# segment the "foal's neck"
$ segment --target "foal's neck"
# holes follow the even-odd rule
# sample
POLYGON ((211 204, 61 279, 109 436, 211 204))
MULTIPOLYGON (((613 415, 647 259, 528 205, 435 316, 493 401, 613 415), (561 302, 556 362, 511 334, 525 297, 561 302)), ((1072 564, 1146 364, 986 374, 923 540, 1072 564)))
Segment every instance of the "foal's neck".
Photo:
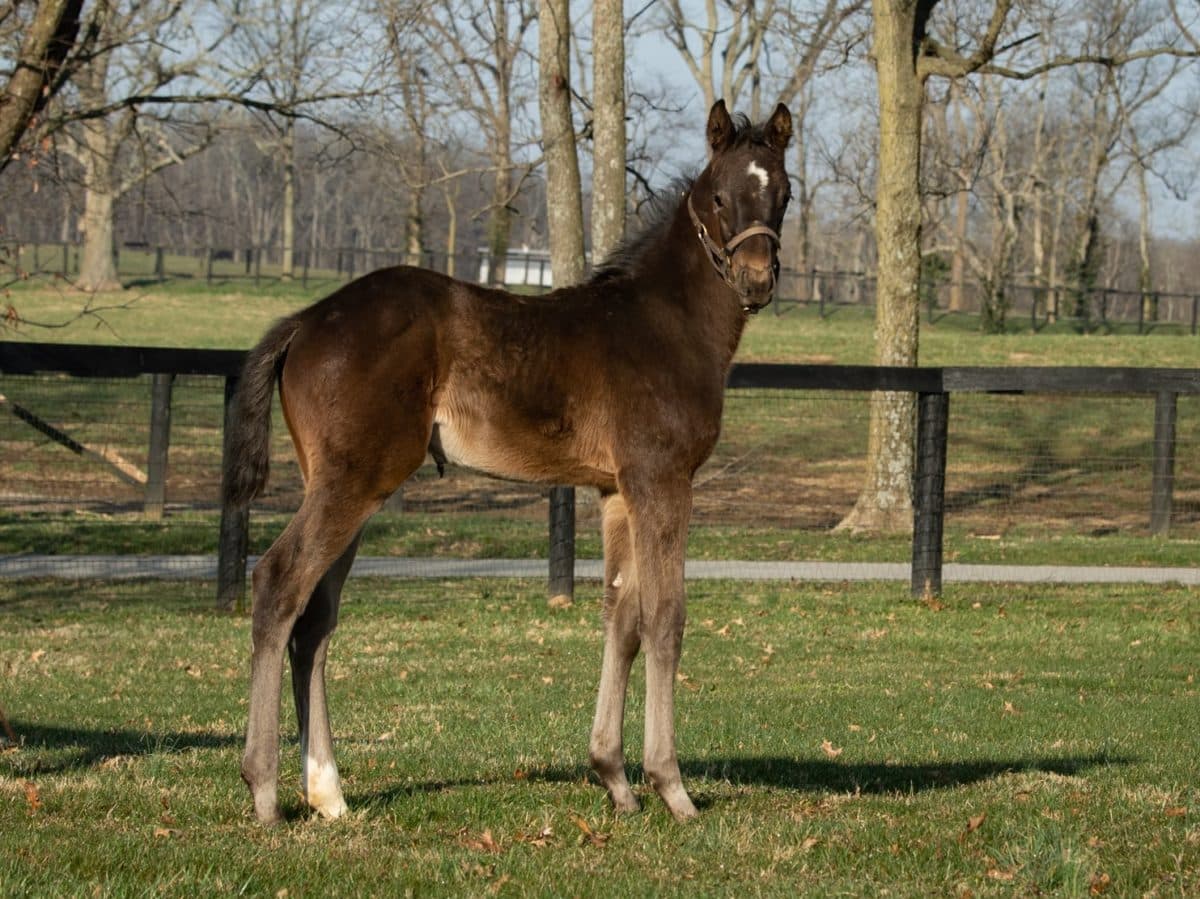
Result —
POLYGON ((672 223, 671 234, 674 246, 682 249, 679 266, 670 276, 678 285, 682 300, 687 309, 689 322, 693 324, 697 337, 717 353, 725 370, 730 367, 746 324, 747 316, 736 293, 717 272, 697 234, 687 210, 688 191, 681 199, 672 223))

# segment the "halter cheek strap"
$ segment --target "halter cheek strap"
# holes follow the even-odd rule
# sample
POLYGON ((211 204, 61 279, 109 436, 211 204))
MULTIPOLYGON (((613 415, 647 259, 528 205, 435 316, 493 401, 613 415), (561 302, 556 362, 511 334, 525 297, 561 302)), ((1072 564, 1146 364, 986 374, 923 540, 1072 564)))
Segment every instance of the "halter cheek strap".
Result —
MULTIPOLYGON (((700 220, 693 206, 691 193, 687 198, 687 209, 698 236, 714 268, 724 281, 744 300, 745 296, 735 282, 732 270, 732 255, 741 244, 753 236, 762 235, 772 239, 777 249, 781 244, 780 237, 776 231, 760 221, 753 222, 750 226, 734 235, 722 246, 712 239, 706 227, 700 220)), ((743 303, 743 309, 748 312, 757 312, 761 305, 743 303)))

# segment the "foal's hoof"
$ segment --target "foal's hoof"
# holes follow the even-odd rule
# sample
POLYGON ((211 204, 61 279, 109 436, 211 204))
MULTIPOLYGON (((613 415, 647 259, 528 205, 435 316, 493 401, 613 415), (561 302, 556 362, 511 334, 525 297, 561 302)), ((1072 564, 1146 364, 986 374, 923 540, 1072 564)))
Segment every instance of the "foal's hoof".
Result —
POLYGON ((320 804, 311 804, 313 809, 323 818, 327 820, 333 820, 341 817, 348 812, 348 807, 343 798, 339 797, 336 800, 320 804))
POLYGON ((284 823, 284 817, 278 805, 273 805, 265 807, 260 807, 257 803, 255 806, 255 814, 258 821, 262 826, 270 828, 277 827, 284 823))
POLYGON ((618 815, 635 814, 641 812, 641 803, 630 789, 626 788, 622 793, 611 793, 610 796, 613 804, 614 810, 618 815))
POLYGON ((682 822, 696 817, 699 813, 682 786, 660 791, 661 796, 668 809, 676 820, 682 822))

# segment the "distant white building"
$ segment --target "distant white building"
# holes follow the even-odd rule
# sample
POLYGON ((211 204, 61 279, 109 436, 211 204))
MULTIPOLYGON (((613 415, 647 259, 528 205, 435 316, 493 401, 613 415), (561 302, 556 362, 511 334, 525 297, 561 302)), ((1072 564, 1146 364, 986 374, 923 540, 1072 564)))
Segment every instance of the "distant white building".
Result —
MULTIPOLYGON (((519 249, 510 249, 506 255, 503 277, 503 283, 510 286, 523 285, 547 288, 552 288, 552 277, 549 251, 544 249, 531 249, 524 246, 519 249)), ((485 246, 479 250, 479 262, 478 282, 484 284, 489 283, 491 275, 491 261, 488 250, 485 246)))

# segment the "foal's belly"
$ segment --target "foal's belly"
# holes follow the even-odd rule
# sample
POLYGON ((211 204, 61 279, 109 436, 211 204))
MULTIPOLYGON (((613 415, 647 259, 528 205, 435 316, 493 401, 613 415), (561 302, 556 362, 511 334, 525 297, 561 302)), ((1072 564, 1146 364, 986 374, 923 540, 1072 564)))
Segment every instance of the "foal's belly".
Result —
POLYGON ((615 487, 615 474, 611 456, 569 422, 531 422, 515 416, 493 419, 457 413, 441 405, 435 412, 436 438, 447 461, 494 476, 530 482, 570 484, 608 489, 615 487))

